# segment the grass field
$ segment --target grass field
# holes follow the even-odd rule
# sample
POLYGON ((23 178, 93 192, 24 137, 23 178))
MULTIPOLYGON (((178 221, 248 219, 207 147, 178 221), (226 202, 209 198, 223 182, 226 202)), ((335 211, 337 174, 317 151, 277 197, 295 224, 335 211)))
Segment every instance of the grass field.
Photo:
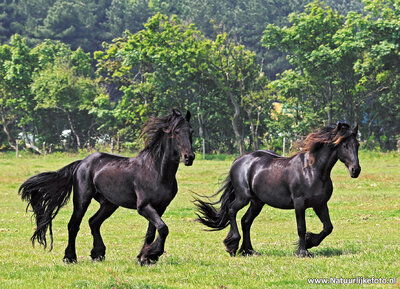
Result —
MULTIPOLYGON (((34 226, 31 220, 31 213, 25 213, 25 205, 17 194, 18 187, 27 178, 36 173, 57 169, 80 157, 75 155, 54 155, 42 157, 24 155, 17 159, 11 154, 0 154, 0 288, 320 288, 328 285, 309 285, 307 278, 397 278, 397 284, 387 285, 366 285, 370 287, 400 288, 400 155, 386 154, 360 152, 362 171, 359 179, 351 179, 343 164, 338 163, 333 172, 334 192, 329 204, 334 230, 319 247, 310 250, 316 257, 301 259, 294 256, 295 248, 293 244, 297 239, 294 211, 280 210, 265 206, 253 225, 252 232, 253 247, 263 255, 251 257, 230 257, 225 251, 222 242, 227 233, 227 229, 217 232, 204 232, 201 224, 194 222, 193 192, 208 195, 216 191, 230 168, 231 161, 211 161, 195 160, 193 167, 180 166, 178 173, 179 192, 165 213, 163 218, 170 230, 164 254, 156 265, 140 267, 135 259, 141 247, 148 222, 134 210, 120 208, 103 224, 102 233, 107 248, 106 261, 93 263, 89 257, 92 241, 87 219, 98 209, 98 204, 93 201, 82 223, 77 242, 78 265, 65 265, 62 260, 67 241, 67 224, 72 212, 71 202, 61 210, 54 221, 54 249, 50 253, 39 247, 32 248, 30 241, 34 226)), ((322 227, 312 210, 306 210, 308 230, 318 233, 322 227)), ((350 285, 345 288, 359 288, 361 285, 350 285)), ((344 285, 333 285, 334 289, 344 285)), ((239 218, 245 213, 242 209, 239 218)))

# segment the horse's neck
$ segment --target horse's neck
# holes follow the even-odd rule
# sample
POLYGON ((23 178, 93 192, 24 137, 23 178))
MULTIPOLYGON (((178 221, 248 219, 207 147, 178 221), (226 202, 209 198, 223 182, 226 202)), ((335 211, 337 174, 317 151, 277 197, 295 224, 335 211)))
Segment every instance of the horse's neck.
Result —
POLYGON ((160 162, 158 164, 159 168, 160 178, 163 180, 168 181, 175 177, 179 164, 179 154, 178 154, 171 149, 171 140, 168 138, 166 136, 162 143, 162 154, 160 162))
POLYGON ((315 160, 314 165, 321 173, 322 178, 329 178, 331 173, 332 169, 338 160, 337 150, 327 145, 323 145, 318 151, 314 152, 314 156, 315 160))
POLYGON ((149 171, 154 174, 158 175, 157 179, 163 182, 171 182, 172 179, 174 179, 179 165, 179 154, 171 150, 171 140, 165 135, 161 141, 160 139, 160 147, 156 148, 148 149, 144 151, 138 156, 143 163, 147 163, 149 171))

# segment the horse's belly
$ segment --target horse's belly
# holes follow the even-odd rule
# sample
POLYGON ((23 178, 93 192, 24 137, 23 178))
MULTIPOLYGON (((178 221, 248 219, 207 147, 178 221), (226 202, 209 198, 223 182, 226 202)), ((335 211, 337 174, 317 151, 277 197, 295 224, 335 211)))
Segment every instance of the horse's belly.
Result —
POLYGON ((126 191, 120 190, 118 193, 118 195, 113 192, 115 191, 106 191, 102 192, 102 194, 107 200, 116 205, 123 207, 132 209, 136 209, 137 207, 137 200, 136 195, 134 192, 130 191, 126 191))
POLYGON ((291 198, 289 193, 285 190, 275 189, 270 189, 266 190, 261 190, 258 192, 256 192, 257 197, 263 202, 268 205, 272 207, 283 209, 293 209, 294 207, 292 198, 291 198))
POLYGON ((106 199, 112 203, 116 205, 132 209, 136 209, 137 203, 137 199, 132 182, 131 182, 129 177, 124 175, 125 174, 121 172, 120 174, 115 174, 111 176, 105 173, 101 173, 97 175, 94 179, 94 184, 96 188, 97 193, 101 195, 106 199))

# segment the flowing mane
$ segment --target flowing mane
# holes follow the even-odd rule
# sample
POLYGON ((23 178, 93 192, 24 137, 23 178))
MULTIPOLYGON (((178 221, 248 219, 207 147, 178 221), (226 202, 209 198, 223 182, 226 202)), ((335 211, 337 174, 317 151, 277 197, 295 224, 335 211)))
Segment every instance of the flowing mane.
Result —
POLYGON ((138 154, 149 153, 155 157, 161 155, 162 151, 162 139, 165 133, 173 132, 184 120, 181 114, 177 115, 173 113, 163 117, 155 117, 148 119, 145 123, 141 133, 140 137, 144 139, 145 146, 143 150, 138 154))
POLYGON ((335 147, 341 143, 345 139, 353 133, 351 127, 346 123, 339 123, 334 126, 327 126, 322 128, 315 132, 308 134, 305 139, 301 144, 301 149, 299 153, 310 152, 310 164, 313 164, 315 160, 314 157, 314 153, 325 144, 335 147))
POLYGON ((314 151, 323 144, 331 144, 336 147, 344 139, 349 136, 350 125, 344 123, 339 126, 328 126, 324 127, 313 133, 308 134, 303 144, 303 151, 308 151, 312 152, 314 151))

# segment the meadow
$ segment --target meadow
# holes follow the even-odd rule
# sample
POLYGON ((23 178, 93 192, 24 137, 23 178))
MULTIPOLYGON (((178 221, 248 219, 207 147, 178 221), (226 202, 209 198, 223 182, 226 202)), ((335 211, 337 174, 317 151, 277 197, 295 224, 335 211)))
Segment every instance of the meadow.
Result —
MULTIPOLYGON (((360 151, 360 162, 363 171, 358 179, 351 179, 347 170, 341 162, 336 165, 332 174, 334 193, 328 204, 334 228, 333 233, 325 239, 319 247, 310 250, 316 257, 302 259, 294 256, 297 235, 294 210, 280 210, 265 206, 252 227, 253 246, 262 255, 247 257, 230 257, 225 251, 222 242, 228 231, 206 232, 201 224, 194 221, 196 217, 193 202, 194 193, 209 195, 217 191, 231 165, 232 160, 195 160, 193 167, 180 166, 177 174, 179 191, 163 217, 170 231, 165 248, 166 252, 154 266, 138 266, 136 256, 141 248, 148 222, 134 210, 120 208, 102 225, 102 234, 107 248, 105 262, 92 262, 89 256, 92 244, 88 220, 100 206, 93 200, 83 221, 77 240, 78 264, 70 265, 64 264, 62 260, 67 241, 67 224, 72 212, 72 202, 62 209, 53 222, 54 240, 54 249, 50 252, 38 246, 32 247, 30 240, 34 227, 30 212, 25 211, 26 205, 17 193, 19 185, 26 179, 36 173, 57 169, 84 156, 67 154, 56 154, 44 156, 24 155, 18 158, 11 154, 0 154, 0 288, 321 288, 328 285, 308 285, 308 278, 397 278, 397 284, 385 285, 381 284, 367 285, 367 287, 400 288, 400 156, 395 153, 375 153, 360 151)), ((306 211, 308 231, 319 232, 323 227, 311 209, 306 211)), ((360 288, 358 283, 345 288, 360 288)), ((245 213, 244 209, 239 212, 239 218, 245 213)), ((340 284, 330 288, 343 288, 340 284)))

